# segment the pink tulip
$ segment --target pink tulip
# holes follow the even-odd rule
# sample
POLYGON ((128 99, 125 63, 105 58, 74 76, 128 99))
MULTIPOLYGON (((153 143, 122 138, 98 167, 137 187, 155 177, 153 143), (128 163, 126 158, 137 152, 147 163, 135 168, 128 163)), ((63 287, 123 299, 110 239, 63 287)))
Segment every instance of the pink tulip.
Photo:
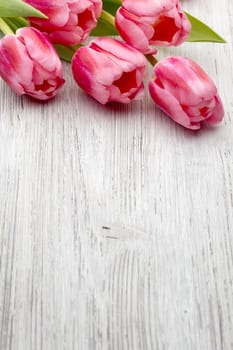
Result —
POLYGON ((118 32, 125 41, 145 54, 152 53, 156 51, 149 48, 149 45, 166 46, 177 46, 183 43, 189 35, 191 29, 191 25, 185 14, 181 9, 177 0, 123 0, 121 6, 116 13, 115 22, 118 32))
POLYGON ((190 59, 182 57, 168 57, 159 62, 154 68, 154 76, 149 84, 149 90, 152 97, 156 104, 169 116, 176 122, 187 128, 195 130, 200 129, 202 120, 210 124, 218 124, 223 118, 224 112, 221 100, 219 96, 215 85, 208 75, 204 72, 202 68, 190 59))
POLYGON ((142 80, 144 76, 146 65, 146 60, 142 53, 128 45, 121 42, 115 39, 104 37, 94 39, 88 46, 80 48, 73 57, 72 62, 72 69, 74 78, 80 87, 83 89, 100 103, 105 104, 110 101, 115 101, 123 103, 128 103, 133 100, 138 99, 142 97, 144 85, 142 80))
POLYGON ((72 45, 79 44, 87 38, 92 30, 97 24, 97 18, 100 16, 102 8, 102 0, 50 0, 52 1, 44 0, 26 0, 24 1, 36 8, 47 15, 48 19, 30 18, 30 24, 43 32, 45 32, 49 35, 51 42, 66 45, 72 45))
POLYGON ((57 54, 52 45, 46 37, 36 29, 31 27, 25 27, 17 30, 16 35, 10 34, 5 36, 0 42, 0 75, 11 88, 19 95, 26 94, 40 100, 46 100, 51 98, 56 95, 58 91, 65 81, 62 77, 62 67, 61 62, 57 54))

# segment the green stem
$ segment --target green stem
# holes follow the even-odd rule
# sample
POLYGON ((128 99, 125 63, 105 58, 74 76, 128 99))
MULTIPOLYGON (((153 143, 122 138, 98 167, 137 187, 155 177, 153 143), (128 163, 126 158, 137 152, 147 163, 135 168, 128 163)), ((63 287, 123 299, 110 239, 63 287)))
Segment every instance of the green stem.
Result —
POLYGON ((0 18, 0 31, 4 34, 14 34, 14 32, 10 27, 3 19, 4 18, 0 18))
POLYGON ((158 62, 158 61, 153 55, 149 54, 144 56, 146 57, 146 58, 150 64, 154 67, 158 62))
POLYGON ((104 10, 102 10, 101 16, 100 18, 105 22, 106 22, 111 25, 115 30, 115 17, 111 15, 111 14, 104 10))

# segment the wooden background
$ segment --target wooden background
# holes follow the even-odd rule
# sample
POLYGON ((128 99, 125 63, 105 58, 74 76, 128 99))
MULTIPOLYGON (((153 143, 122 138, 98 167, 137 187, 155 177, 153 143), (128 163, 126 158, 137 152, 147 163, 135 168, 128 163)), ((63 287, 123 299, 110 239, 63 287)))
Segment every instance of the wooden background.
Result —
MULTIPOLYGON (((147 93, 144 100, 125 106, 113 105, 103 107, 84 94, 73 82, 69 65, 64 63, 64 72, 67 82, 61 93, 52 101, 44 104, 18 97, 1 81, 0 90, 0 350, 203 350, 233 350, 233 185, 232 62, 233 2, 226 0, 182 0, 183 8, 211 25, 229 42, 225 45, 211 44, 187 44, 175 49, 160 50, 159 57, 175 54, 188 56, 197 61, 212 77, 217 85, 225 107, 225 119, 218 128, 204 127, 200 132, 193 132, 178 126, 157 109, 147 93)), ((147 80, 152 73, 149 66, 147 80)))

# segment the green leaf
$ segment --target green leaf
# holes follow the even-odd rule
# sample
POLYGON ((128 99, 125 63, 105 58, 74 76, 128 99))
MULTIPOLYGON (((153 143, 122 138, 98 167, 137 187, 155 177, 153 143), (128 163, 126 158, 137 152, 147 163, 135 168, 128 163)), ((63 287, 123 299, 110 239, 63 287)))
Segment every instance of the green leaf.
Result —
POLYGON ((69 62, 71 62, 73 56, 77 50, 77 49, 81 47, 83 45, 67 46, 62 45, 58 44, 55 44, 54 46, 58 54, 62 60, 69 62))
POLYGON ((98 23, 95 29, 91 32, 91 36, 105 36, 118 35, 117 29, 113 27, 113 26, 108 23, 107 23, 101 18, 99 18, 98 23))
POLYGON ((191 32, 187 40, 185 41, 192 42, 211 42, 226 43, 226 42, 220 35, 215 32, 209 27, 198 19, 186 12, 186 14, 192 26, 191 32))
POLYGON ((122 5, 122 0, 103 0, 103 5, 104 5, 109 2, 117 4, 120 6, 122 5))
POLYGON ((20 17, 18 16, 25 17, 31 16, 33 17, 48 18, 43 13, 31 6, 25 3, 21 0, 0 0, 0 17, 20 17))
POLYGON ((111 14, 103 9, 101 15, 101 17, 99 18, 97 27, 92 31, 91 35, 94 36, 103 36, 114 35, 118 35, 118 33, 115 26, 115 17, 111 14))
POLYGON ((117 0, 106 0, 104 1, 103 2, 103 9, 108 12, 114 16, 115 16, 115 14, 117 10, 121 5, 121 1, 117 0))
POLYGON ((7 35, 8 34, 14 34, 15 32, 12 28, 4 19, 0 17, 0 32, 1 30, 0 38, 2 38, 2 34, 3 34, 7 35))
POLYGON ((17 29, 22 28, 20 27, 28 26, 29 22, 25 19, 22 17, 5 17, 4 20, 7 25, 11 28, 14 33, 15 33, 17 29))

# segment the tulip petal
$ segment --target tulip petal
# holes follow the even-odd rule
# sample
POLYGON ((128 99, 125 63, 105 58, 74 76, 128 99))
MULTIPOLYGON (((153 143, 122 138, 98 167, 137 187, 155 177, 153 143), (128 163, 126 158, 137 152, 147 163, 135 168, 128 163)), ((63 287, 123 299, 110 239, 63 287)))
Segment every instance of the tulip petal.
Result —
POLYGON ((26 49, 22 43, 13 35, 6 35, 0 42, 0 75, 6 82, 16 93, 20 95, 24 94, 24 90, 23 85, 27 86, 32 84, 32 78, 33 64, 31 60, 27 55, 26 49), (27 67, 27 69, 24 68, 27 67))
POLYGON ((125 63, 125 69, 132 70, 132 69, 135 65, 139 67, 144 66, 146 66, 146 60, 143 54, 129 45, 126 44, 117 40, 107 37, 99 37, 90 43, 90 47, 95 47, 95 50, 96 49, 106 53, 105 54, 112 57, 112 59, 117 58, 117 60, 121 60, 121 64, 125 63))
POLYGON ((194 130, 196 130, 200 128, 200 123, 196 122, 197 123, 192 123, 184 111, 181 107, 178 100, 170 93, 166 89, 162 88, 158 85, 156 83, 150 82, 149 85, 149 89, 150 93, 153 98, 153 99, 160 109, 161 109, 176 122, 181 125, 187 128, 194 130))
POLYGON ((32 59, 44 67, 49 71, 53 71, 55 66, 61 68, 61 63, 59 58, 50 42, 46 39, 44 35, 34 28, 25 27, 17 30, 16 34, 20 40, 24 43, 28 53, 32 59))
POLYGON ((164 1, 158 0, 123 0, 122 5, 122 6, 130 12, 131 12, 139 16, 146 16, 150 15, 157 16, 163 12, 168 11, 172 8, 177 5, 177 0, 168 0, 164 1))
POLYGON ((141 24, 139 20, 138 21, 135 15, 132 21, 133 14, 127 18, 128 13, 125 9, 121 8, 116 12, 115 21, 116 27, 119 33, 124 40, 131 45, 136 48, 140 51, 145 54, 153 54, 158 50, 149 48, 149 40, 153 35, 154 31, 151 25, 141 24))
POLYGON ((202 102, 204 99, 209 100, 216 92, 216 88, 212 81, 203 70, 192 61, 188 59, 181 57, 167 57, 167 59, 159 62, 156 66, 156 75, 160 80, 166 89, 169 89, 177 99, 179 99, 181 104, 194 106, 202 102), (176 87, 179 86, 179 89, 176 87))
POLYGON ((224 111, 223 107, 222 102, 218 94, 215 96, 215 100, 216 104, 213 113, 206 121, 209 124, 217 124, 222 121, 222 120, 224 116, 224 111))

